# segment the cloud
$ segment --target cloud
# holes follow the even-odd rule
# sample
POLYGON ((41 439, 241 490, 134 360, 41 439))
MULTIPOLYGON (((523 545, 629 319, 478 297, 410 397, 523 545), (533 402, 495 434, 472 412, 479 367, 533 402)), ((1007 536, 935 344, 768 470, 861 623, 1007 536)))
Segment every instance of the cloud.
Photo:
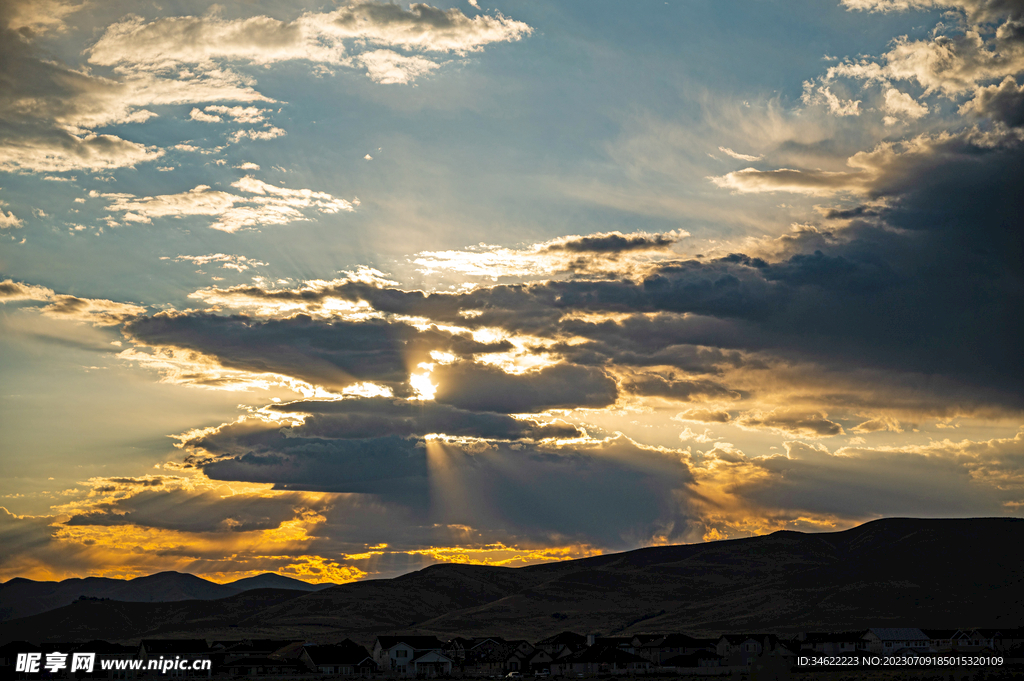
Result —
POLYGON ((177 261, 187 261, 202 266, 213 263, 219 263, 221 268, 232 269, 241 272, 248 270, 251 267, 266 267, 268 263, 238 255, 233 255, 218 253, 201 256, 178 255, 175 259, 177 261))
POLYGON ((365 68, 369 78, 375 82, 383 84, 408 84, 425 75, 439 68, 440 64, 421 56, 406 56, 390 50, 376 50, 363 53, 353 58, 353 62, 365 68))
POLYGON ((454 8, 446 10, 432 7, 424 3, 413 3, 408 11, 395 4, 368 2, 357 2, 341 8, 331 15, 332 29, 346 38, 356 38, 379 44, 395 45, 405 48, 460 53, 477 50, 489 43, 515 41, 529 35, 533 31, 528 25, 502 16, 479 15, 471 18, 454 8))
POLYGON ((618 232, 601 233, 587 236, 573 236, 560 238, 538 245, 542 252, 564 251, 576 253, 599 254, 616 254, 637 251, 660 251, 669 249, 673 245, 689 234, 681 230, 673 232, 658 234, 639 233, 625 234, 618 232))
POLYGON ((60 172, 80 169, 98 171, 134 166, 138 164, 155 160, 164 154, 161 150, 125 140, 113 135, 98 135, 94 134, 76 135, 62 130, 50 129, 38 129, 43 126, 24 126, 20 131, 11 137, 0 138, 0 168, 9 172, 21 169, 37 172, 60 172))
POLYGON ((495 279, 512 276, 534 276, 570 273, 581 275, 606 276, 631 272, 638 264, 672 256, 671 246, 689 235, 684 229, 661 233, 636 232, 627 234, 616 232, 598 233, 586 236, 572 235, 558 238, 517 249, 482 244, 472 249, 441 251, 425 251, 417 254, 414 262, 422 267, 425 272, 444 271, 495 279))
POLYGON ((938 9, 957 9, 965 12, 970 20, 974 22, 989 21, 998 18, 1006 17, 1015 18, 1021 16, 1022 10, 1011 0, 851 0, 840 0, 841 4, 852 10, 879 12, 938 9))
POLYGON ((223 122, 222 115, 240 123, 258 123, 263 122, 269 110, 255 107, 244 107, 238 106, 230 107, 219 105, 210 105, 201 110, 194 107, 190 113, 190 119, 202 122, 223 122))
POLYGON ((841 424, 828 420, 826 412, 803 412, 792 409, 779 408, 768 412, 755 412, 742 414, 736 418, 736 423, 751 429, 760 429, 764 428, 803 437, 829 437, 845 434, 841 424))
POLYGON ((616 383, 600 369, 567 364, 562 364, 520 374, 509 374, 496 367, 466 362, 436 367, 431 373, 431 380, 438 384, 435 399, 439 402, 472 411, 489 411, 503 413, 531 413, 558 408, 571 409, 579 407, 596 408, 605 407, 615 402, 617 395, 616 383))
MULTIPOLYGON (((63 18, 85 6, 53 0, 44 3, 10 2, 0 9, 0 77, 7 85, 0 94, 0 115, 6 124, 0 132, 0 170, 46 172, 76 170, 105 171, 151 162, 163 156, 165 150, 94 131, 101 126, 143 122, 157 115, 148 106, 197 103, 274 101, 254 90, 255 80, 232 70, 232 63, 269 64, 294 60, 367 69, 372 80, 384 83, 407 83, 440 67, 436 57, 399 54, 388 47, 424 52, 466 54, 492 43, 518 40, 531 33, 531 27, 500 15, 467 17, 457 9, 441 10, 419 3, 405 10, 396 5, 369 3, 350 4, 328 13, 306 13, 290 23, 263 16, 226 20, 213 13, 200 17, 167 17, 148 22, 133 14, 109 26, 86 53, 89 65, 110 68, 108 77, 93 75, 89 69, 64 65, 36 47, 32 38, 40 32, 62 30, 63 18), (370 44, 381 49, 364 50, 370 44)), ((194 107, 189 116, 196 121, 262 123, 267 111, 253 106, 208 104, 204 108, 194 107)), ((283 129, 266 124, 266 128, 235 131, 231 141, 272 139, 286 134, 283 129)))
POLYGON ((806 194, 827 196, 842 191, 858 192, 863 190, 866 177, 853 173, 818 171, 804 171, 792 169, 783 169, 764 171, 751 168, 728 173, 722 176, 709 178, 716 186, 735 190, 740 193, 757 193, 781 191, 806 194))
POLYGON ((43 301, 52 300, 55 294, 51 289, 35 285, 19 283, 9 279, 0 282, 0 301, 4 302, 25 301, 43 301))
POLYGON ((0 302, 33 301, 50 303, 39 310, 43 315, 51 318, 92 323, 95 326, 114 326, 145 313, 145 308, 134 304, 117 302, 103 299, 91 299, 56 293, 51 289, 35 285, 19 283, 9 279, 0 282, 0 302))
MULTIPOLYGON (((476 354, 508 351, 509 343, 479 343, 468 337, 432 327, 422 330, 403 322, 390 323, 379 318, 359 322, 318 320, 303 314, 284 319, 259 320, 240 315, 222 316, 205 313, 163 313, 134 320, 125 327, 125 333, 137 342, 153 347, 168 347, 201 354, 212 358, 220 367, 256 374, 271 373, 283 375, 336 391, 366 381, 384 384, 399 394, 409 394, 409 376, 416 371, 418 364, 430 361, 430 351, 441 351, 460 357, 471 357, 476 354)), ((217 366, 212 366, 187 379, 199 383, 211 378, 219 382, 217 366)))
POLYGON ((160 78, 144 73, 117 73, 114 78, 103 77, 61 63, 35 45, 31 35, 16 29, 18 12, 31 3, 7 3, 0 11, 0 77, 7 84, 0 93, 0 114, 5 124, 0 133, 0 168, 8 171, 59 172, 78 169, 100 171, 133 166, 161 158, 163 150, 121 138, 114 134, 97 134, 94 129, 101 126, 144 121, 156 115, 145 106, 221 100, 252 101, 264 99, 240 75, 214 67, 199 73, 178 73, 175 78, 160 78))
POLYGON ((751 162, 760 160, 764 157, 760 155, 756 156, 736 152, 729 148, 720 146, 719 150, 731 157, 736 159, 751 162))
POLYGON ((880 417, 865 421, 852 428, 852 432, 859 433, 867 433, 885 431, 890 431, 899 433, 903 430, 899 421, 890 417, 880 417))
POLYGON ((67 295, 55 295, 52 303, 42 308, 41 313, 46 316, 58 319, 89 322, 97 326, 114 326, 135 318, 145 313, 147 309, 137 305, 99 299, 85 299, 67 295))
POLYGON ((5 212, 0 208, 0 229, 21 228, 23 225, 23 221, 15 216, 12 212, 5 212))
POLYGON ((271 412, 307 415, 301 424, 290 428, 294 436, 349 439, 397 435, 402 437, 441 434, 456 437, 471 437, 498 440, 508 440, 580 437, 582 433, 574 426, 565 422, 540 423, 527 419, 518 419, 507 415, 477 410, 465 410, 434 402, 400 400, 392 398, 354 398, 339 400, 303 401, 269 406, 271 412))
MULTIPOLYGON (((820 84, 814 87, 811 81, 804 82, 804 93, 801 100, 808 105, 824 105, 832 115, 840 117, 857 116, 861 114, 860 106, 861 100, 845 100, 834 94, 829 86, 820 84)), ((832 68, 828 73, 832 74, 832 68)))
POLYGON ((785 443, 786 454, 750 458, 730 451, 708 451, 703 465, 692 468, 700 489, 715 506, 711 513, 721 513, 724 526, 761 513, 789 519, 805 515, 833 523, 844 519, 856 521, 885 516, 933 517, 1002 515, 1014 507, 1022 492, 1020 432, 1014 437, 978 442, 935 442, 928 445, 884 448, 846 447, 830 453, 824 446, 793 442, 785 443), (907 488, 906 479, 928 480, 928 484, 907 488))
POLYGON ((8 25, 11 30, 22 32, 26 30, 32 33, 62 32, 67 28, 65 18, 88 7, 89 2, 68 2, 64 0, 9 1, 8 25))
POLYGON ((888 113, 913 120, 919 119, 928 113, 928 107, 918 102, 908 94, 899 91, 894 88, 888 88, 884 94, 884 101, 882 109, 888 113))
POLYGON ((653 396, 682 401, 700 401, 712 399, 738 399, 741 395, 737 392, 729 389, 717 382, 706 380, 673 380, 653 375, 642 375, 623 382, 622 387, 624 391, 636 395, 653 396))
POLYGON ((269 140, 284 136, 288 133, 284 130, 274 126, 270 126, 262 129, 257 129, 239 130, 229 136, 229 140, 236 143, 243 139, 247 138, 253 140, 269 140))
POLYGON ((960 109, 961 114, 969 113, 981 117, 987 117, 1013 128, 1019 128, 1024 127, 1024 86, 1018 86, 1013 78, 1008 76, 1000 84, 977 89, 973 99, 965 103, 960 109))
POLYGON ((707 423, 727 423, 733 419, 728 411, 703 408, 697 407, 681 412, 676 415, 672 420, 693 421, 707 423))
POLYGON ((114 200, 106 210, 123 213, 124 221, 149 223, 154 218, 192 216, 196 215, 216 217, 210 228, 231 233, 246 228, 268 225, 279 225, 308 220, 302 209, 314 208, 321 213, 353 212, 356 204, 329 194, 306 189, 289 189, 270 185, 248 175, 230 185, 250 195, 246 196, 213 189, 202 184, 184 193, 140 198, 130 195, 106 195, 114 200))
MULTIPOLYGON (((543 545, 573 542, 611 546, 633 545, 637 538, 663 533, 685 534, 688 529, 687 515, 676 499, 692 479, 677 450, 643 447, 625 438, 563 446, 461 443, 441 440, 416 441, 394 437, 336 440, 309 439, 290 433, 275 434, 257 430, 244 439, 220 438, 215 434, 185 445, 196 452, 189 460, 213 479, 271 481, 279 488, 374 495, 389 508, 406 507, 423 519, 384 529, 379 521, 370 521, 378 539, 383 535, 392 547, 408 542, 424 523, 459 524, 480 532, 482 541, 514 538, 543 545), (202 457, 208 445, 218 450, 215 458, 202 457)), ((357 537, 365 533, 352 529, 357 537)))
POLYGON ((457 9, 442 10, 422 3, 413 3, 408 10, 393 4, 357 1, 325 13, 306 12, 291 23, 264 16, 228 20, 211 13, 202 17, 169 17, 147 22, 139 17, 129 17, 109 27, 88 53, 90 63, 153 72, 166 71, 184 64, 204 65, 224 61, 241 61, 263 65, 298 59, 326 65, 356 65, 367 69, 369 77, 379 83, 407 83, 440 67, 435 59, 417 55, 402 55, 389 48, 364 50, 366 46, 395 47, 410 51, 463 54, 476 51, 491 43, 517 41, 533 32, 528 25, 499 15, 481 15, 470 18, 457 9))
POLYGON ((884 83, 891 80, 914 81, 924 89, 924 94, 940 93, 951 98, 972 90, 982 81, 1014 75, 1024 70, 1024 35, 1018 23, 1023 13, 1012 8, 1013 3, 991 2, 982 10, 982 3, 968 3, 979 8, 973 15, 991 20, 997 17, 1006 20, 994 30, 980 23, 953 35, 938 34, 930 40, 911 40, 905 36, 895 39, 892 48, 877 60, 861 59, 856 61, 848 60, 829 68, 822 80, 824 84, 838 77, 846 77, 884 83))

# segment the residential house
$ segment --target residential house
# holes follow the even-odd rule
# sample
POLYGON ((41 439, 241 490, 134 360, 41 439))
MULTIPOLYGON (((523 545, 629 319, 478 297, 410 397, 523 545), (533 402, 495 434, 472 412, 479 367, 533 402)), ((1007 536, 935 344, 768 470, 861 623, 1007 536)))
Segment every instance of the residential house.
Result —
POLYGON ((341 644, 329 645, 309 645, 303 646, 300 658, 308 669, 321 674, 329 675, 348 676, 369 678, 374 675, 378 667, 369 653, 361 646, 346 638, 341 644))
POLYGON ((377 665, 383 672, 405 677, 426 676, 431 677, 451 674, 454 661, 443 653, 444 644, 433 636, 406 635, 404 636, 378 636, 375 642, 372 656, 377 665))
POLYGON ((800 651, 826 655, 852 655, 865 648, 866 643, 862 638, 866 631, 815 633, 808 633, 800 634, 797 639, 800 651))
POLYGON ((301 641, 273 639, 246 639, 232 642, 215 642, 210 648, 218 658, 219 663, 223 665, 230 665, 234 662, 243 658, 260 658, 272 656, 279 651, 289 646, 302 645, 301 641))
POLYGON ((929 650, 933 652, 948 652, 952 650, 954 646, 954 642, 960 639, 963 634, 959 629, 920 629, 929 638, 929 650))
POLYGON ((528 655, 524 660, 521 670, 524 673, 535 673, 551 669, 551 665, 554 659, 546 650, 538 648, 528 655))
POLYGON ((562 657, 581 650, 587 647, 587 637, 571 632, 565 631, 537 642, 536 647, 542 649, 554 658, 562 657))
POLYGON ((476 639, 472 638, 456 637, 445 642, 442 651, 456 663, 462 663, 466 658, 466 651, 471 648, 476 639))
POLYGON ((691 653, 678 655, 668 658, 660 663, 660 666, 668 668, 674 668, 678 673, 682 673, 681 670, 694 670, 721 666, 723 661, 722 657, 713 652, 707 651, 702 651, 691 653))
POLYGON ((256 655, 238 658, 224 664, 220 669, 233 676, 259 677, 266 676, 294 676, 305 673, 308 669, 298 660, 288 660, 277 657, 256 655))
POLYGON ((763 642, 765 635, 759 634, 738 634, 734 635, 722 635, 717 642, 715 652, 725 660, 725 664, 732 666, 747 666, 753 658, 761 654, 764 648, 763 642))
POLYGON ((633 672, 649 669, 651 665, 649 661, 641 657, 613 647, 595 645, 578 651, 568 656, 552 661, 550 670, 553 675, 599 674, 617 672, 633 672))
MULTIPOLYGON (((449 640, 443 650, 444 654, 453 659, 464 675, 472 676, 495 676, 504 674, 508 657, 520 647, 500 637, 479 637, 477 638, 457 638, 449 640)), ((528 643, 524 652, 528 651, 533 649, 528 643)))
POLYGON ((868 651, 877 654, 894 654, 900 651, 907 650, 921 652, 928 651, 931 639, 922 630, 915 628, 871 628, 862 637, 868 651))
POLYGON ((710 652, 716 650, 717 640, 699 639, 680 633, 673 633, 648 642, 641 647, 640 655, 657 665, 664 665, 669 658, 700 652, 710 652))

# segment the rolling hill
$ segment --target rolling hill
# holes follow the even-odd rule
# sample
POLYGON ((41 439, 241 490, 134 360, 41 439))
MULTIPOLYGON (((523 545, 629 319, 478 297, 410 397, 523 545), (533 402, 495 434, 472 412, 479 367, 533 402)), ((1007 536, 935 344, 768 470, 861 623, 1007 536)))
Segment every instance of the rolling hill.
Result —
MULTIPOLYGON (((288 599, 232 605, 231 620, 202 616, 206 603, 181 603, 173 618, 160 620, 161 635, 237 638, 242 634, 320 640, 349 637, 367 643, 378 633, 413 632, 443 636, 488 634, 533 640, 567 629, 583 633, 621 634, 672 631, 709 635, 732 631, 844 630, 872 626, 1007 627, 1024 625, 1024 564, 1018 547, 1024 542, 1024 519, 884 519, 838 533, 777 532, 766 536, 690 545, 657 547, 578 560, 518 568, 439 564, 393 579, 344 584, 288 599)), ((48 638, 87 638, 134 639, 150 634, 143 616, 130 636, 127 628, 110 629, 105 613, 123 606, 101 601, 76 603, 60 611, 0 624, 0 640, 29 637, 29 631, 46 631, 48 638), (54 626, 57 612, 63 625, 54 626)))
POLYGON ((0 586, 0 621, 29 616, 71 604, 81 597, 130 602, 165 602, 221 599, 249 590, 266 588, 313 591, 334 585, 316 585, 279 575, 268 573, 226 584, 219 584, 188 574, 169 571, 128 580, 95 577, 69 579, 58 582, 40 582, 22 578, 14 578, 0 586))

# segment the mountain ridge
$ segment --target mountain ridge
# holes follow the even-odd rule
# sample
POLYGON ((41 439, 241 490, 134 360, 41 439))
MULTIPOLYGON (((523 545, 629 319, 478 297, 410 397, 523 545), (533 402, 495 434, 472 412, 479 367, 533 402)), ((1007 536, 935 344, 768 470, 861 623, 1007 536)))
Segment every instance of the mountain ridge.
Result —
MULTIPOLYGON (((688 545, 658 547, 517 568, 440 563, 394 578, 350 583, 234 609, 232 622, 190 615, 187 606, 176 611, 177 622, 161 620, 161 635, 236 638, 244 634, 327 641, 347 637, 369 643, 376 634, 402 632, 448 636, 486 634, 533 640, 567 629, 588 633, 619 634, 678 631, 699 635, 755 630, 788 633, 811 630, 845 630, 875 626, 974 627, 1014 627, 1024 625, 1024 563, 1016 549, 1024 540, 1024 518, 940 519, 893 519, 876 520, 845 531, 825 533, 782 531, 763 536, 688 545)), ((84 608, 74 603, 63 616, 76 633, 104 639, 102 627, 81 627, 84 608)), ((37 616, 36 624, 25 619, 0 624, 0 639, 41 626, 46 617, 37 616)), ((91 618, 108 606, 102 602, 90 607, 91 618)))
POLYGON ((57 582, 32 580, 20 577, 15 577, 0 585, 0 622, 30 616, 68 605, 81 597, 129 602, 167 602, 222 599, 253 589, 271 588, 310 591, 326 588, 333 585, 315 585, 291 578, 269 573, 224 584, 219 584, 188 573, 164 571, 127 580, 101 577, 71 578, 57 582))

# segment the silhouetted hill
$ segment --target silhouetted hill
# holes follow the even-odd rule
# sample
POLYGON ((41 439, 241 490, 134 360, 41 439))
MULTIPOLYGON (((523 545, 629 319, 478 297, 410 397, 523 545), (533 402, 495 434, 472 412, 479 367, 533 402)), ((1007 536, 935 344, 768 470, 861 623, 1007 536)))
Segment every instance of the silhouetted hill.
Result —
MULTIPOLYGON (((4 642, 19 639, 34 641, 56 640, 69 641, 83 641, 97 639, 112 641, 136 641, 142 638, 161 638, 185 631, 199 631, 210 630, 235 632, 234 625, 249 614, 301 596, 303 592, 292 589, 258 589, 243 592, 223 599, 213 600, 189 600, 161 603, 151 603, 97 600, 79 600, 69 605, 50 611, 0 624, 0 639, 4 642)), ((242 638, 238 634, 223 638, 242 638)))
POLYGON ((273 573, 265 573, 253 577, 241 579, 224 584, 239 591, 244 591, 254 589, 288 589, 311 592, 335 586, 334 584, 312 584, 307 582, 273 573))
MULTIPOLYGON (((183 612, 178 635, 185 636, 202 629, 210 637, 237 637, 241 631, 259 632, 260 636, 323 638, 349 637, 368 643, 377 633, 414 632, 443 636, 485 634, 535 640, 567 629, 585 633, 624 634, 665 631, 711 634, 732 631, 842 630, 880 626, 968 627, 1024 625, 1024 565, 1018 548, 1024 540, 1024 519, 885 519, 842 532, 809 534, 789 531, 754 538, 655 548, 522 568, 440 564, 390 580, 374 580, 341 585, 245 611, 238 607, 236 629, 215 632, 213 620, 193 621, 183 612)), ((88 637, 107 637, 100 617, 92 629, 76 626, 75 632, 88 637)), ((2 640, 18 637, 19 621, 0 626, 2 640)), ((70 635, 50 626, 50 639, 70 635)), ((99 602, 95 614, 101 613, 105 603, 99 602)))
POLYGON ((59 582, 40 582, 16 577, 0 586, 0 621, 23 617, 65 606, 82 597, 131 602, 165 602, 220 599, 251 589, 271 588, 310 591, 325 587, 271 574, 266 574, 222 585, 188 574, 169 571, 128 580, 101 578, 70 579, 59 582))

